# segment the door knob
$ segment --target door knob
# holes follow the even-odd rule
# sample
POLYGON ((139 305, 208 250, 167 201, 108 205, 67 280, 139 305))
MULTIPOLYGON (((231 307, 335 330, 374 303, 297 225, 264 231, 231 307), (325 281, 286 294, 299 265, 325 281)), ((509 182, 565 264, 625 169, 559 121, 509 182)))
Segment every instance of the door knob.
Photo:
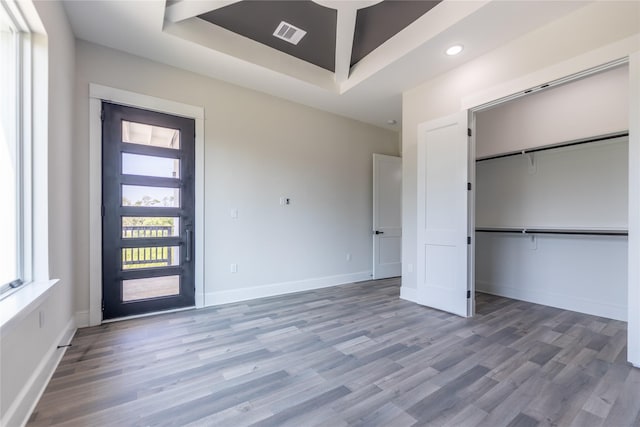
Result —
POLYGON ((376 230, 375 233, 376 235, 383 234, 384 234, 384 232, 376 230))

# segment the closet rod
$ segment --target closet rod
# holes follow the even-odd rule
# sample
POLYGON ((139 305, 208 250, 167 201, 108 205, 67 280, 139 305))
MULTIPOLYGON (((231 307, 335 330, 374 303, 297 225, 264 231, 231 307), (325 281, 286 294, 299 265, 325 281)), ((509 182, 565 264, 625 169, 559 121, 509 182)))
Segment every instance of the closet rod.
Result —
POLYGON ((628 131, 619 133, 603 136, 577 141, 542 147, 529 149, 524 150, 516 152, 502 154, 483 158, 475 160, 478 162, 519 155, 561 148, 597 142, 614 139, 627 136, 629 135, 628 131))
POLYGON ((628 230, 591 230, 569 229, 562 230, 556 229, 546 229, 524 228, 476 228, 475 232, 500 233, 534 234, 548 234, 571 235, 587 235, 610 236, 628 236, 628 230))

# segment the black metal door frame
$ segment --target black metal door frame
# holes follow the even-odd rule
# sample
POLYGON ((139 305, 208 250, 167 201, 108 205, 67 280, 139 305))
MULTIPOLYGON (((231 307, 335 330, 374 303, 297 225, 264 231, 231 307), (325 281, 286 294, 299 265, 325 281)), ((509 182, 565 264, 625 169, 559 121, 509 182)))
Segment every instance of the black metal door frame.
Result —
POLYGON ((187 118, 104 102, 102 108, 102 273, 103 320, 187 307, 195 306, 194 252, 195 198, 195 120, 187 118), (122 153, 127 153, 180 159, 180 176, 176 178, 165 178, 122 174, 122 153), (122 280, 158 277, 180 275, 179 295, 167 296, 123 302, 122 280), (180 145, 178 149, 128 143, 123 142, 122 124, 126 121, 180 130, 180 145), (122 221, 123 216, 164 217, 180 217, 178 237, 164 237, 123 238, 122 221), (133 185, 180 188, 179 207, 122 206, 122 185, 133 185), (169 266, 123 270, 123 249, 179 246, 179 262, 174 266, 169 266))

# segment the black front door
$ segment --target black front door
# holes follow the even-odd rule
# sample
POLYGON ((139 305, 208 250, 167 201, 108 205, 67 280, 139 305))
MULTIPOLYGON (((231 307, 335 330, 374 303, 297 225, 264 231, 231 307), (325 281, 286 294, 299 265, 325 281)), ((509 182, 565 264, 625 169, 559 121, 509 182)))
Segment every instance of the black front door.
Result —
POLYGON ((103 246, 103 320, 179 308, 194 306, 194 213, 195 121, 190 119, 103 102, 102 107, 102 178, 103 212, 102 234, 103 246))

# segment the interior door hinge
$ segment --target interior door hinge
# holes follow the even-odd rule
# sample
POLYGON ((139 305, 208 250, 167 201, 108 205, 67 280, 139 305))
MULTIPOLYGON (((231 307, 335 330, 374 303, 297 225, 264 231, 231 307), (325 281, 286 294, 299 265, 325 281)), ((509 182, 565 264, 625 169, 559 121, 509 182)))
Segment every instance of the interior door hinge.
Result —
POLYGON ((103 218, 105 215, 105 207, 103 204, 101 207, 101 214, 103 218))
POLYGON ((100 117, 101 121, 104 121, 105 114, 104 110, 101 110, 100 117))
POLYGON ((471 297, 471 291, 469 290, 467 290, 467 299, 470 299, 471 297))
POLYGON ((467 129, 468 133, 469 138, 470 137, 472 136, 472 132, 470 128, 467 129))
POLYGON ((467 244, 470 245, 471 243, 471 238, 469 235, 467 238, 467 244))
POLYGON ((472 185, 471 183, 467 183, 467 190, 470 191, 472 190, 472 185))

